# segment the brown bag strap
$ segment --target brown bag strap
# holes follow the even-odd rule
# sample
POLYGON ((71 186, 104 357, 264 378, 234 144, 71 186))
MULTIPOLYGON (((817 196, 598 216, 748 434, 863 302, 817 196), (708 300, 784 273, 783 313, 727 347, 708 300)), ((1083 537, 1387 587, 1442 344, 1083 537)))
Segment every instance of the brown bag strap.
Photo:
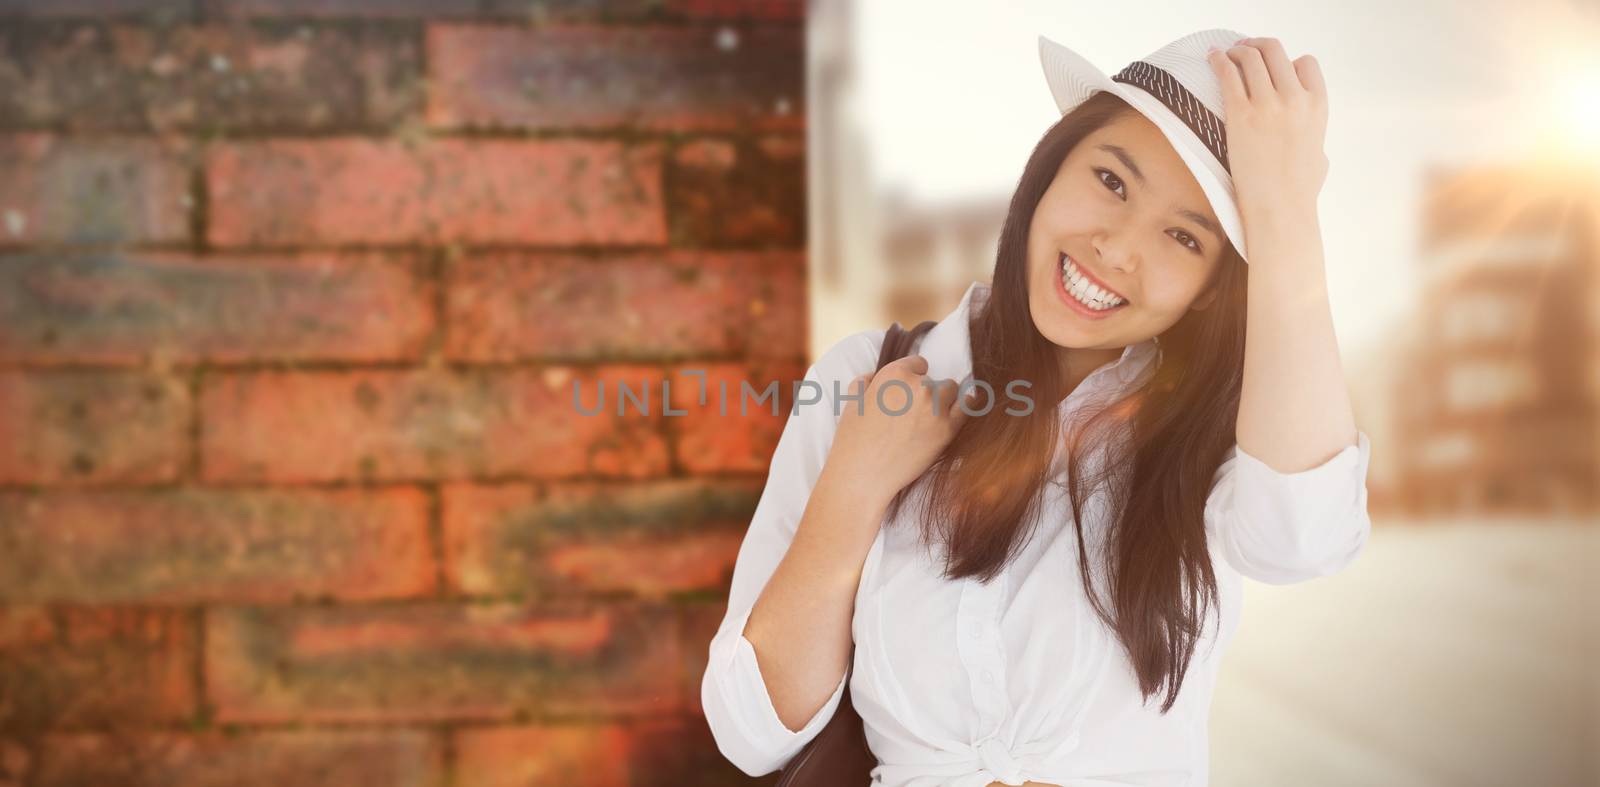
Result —
POLYGON ((903 329, 897 320, 887 329, 876 367, 878 369, 911 353, 918 339, 938 323, 933 320, 927 320, 909 330, 903 329))

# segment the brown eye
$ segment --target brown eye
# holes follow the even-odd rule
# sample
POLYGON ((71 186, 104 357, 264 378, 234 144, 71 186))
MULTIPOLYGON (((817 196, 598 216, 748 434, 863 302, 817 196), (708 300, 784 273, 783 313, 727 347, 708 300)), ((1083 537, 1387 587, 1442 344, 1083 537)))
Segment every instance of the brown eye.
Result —
POLYGON ((1094 172, 1102 184, 1106 186, 1108 190, 1112 191, 1125 199, 1125 195, 1119 190, 1124 188, 1123 182, 1114 174, 1107 170, 1098 168, 1093 168, 1094 172))
POLYGON ((1190 234, 1179 229, 1176 234, 1183 237, 1177 239, 1184 245, 1197 253, 1201 253, 1202 249, 1198 241, 1190 234))

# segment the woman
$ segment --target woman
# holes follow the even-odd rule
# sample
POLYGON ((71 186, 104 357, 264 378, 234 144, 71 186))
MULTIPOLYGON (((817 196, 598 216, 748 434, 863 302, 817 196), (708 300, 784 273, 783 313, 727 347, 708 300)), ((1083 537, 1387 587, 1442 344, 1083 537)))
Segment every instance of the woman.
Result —
POLYGON ((701 695, 708 722, 724 755, 752 776, 779 770, 832 718, 847 681, 875 757, 874 782, 892 785, 1204 785, 1207 781, 1207 715, 1219 657, 1237 626, 1242 577, 1281 585, 1335 573, 1354 559, 1369 537, 1365 482, 1370 446, 1352 416, 1327 302, 1315 200, 1324 178, 1325 89, 1311 57, 1290 61, 1278 41, 1210 29, 1179 39, 1108 80, 1075 54, 1041 38, 1041 56, 1063 119, 1047 132, 1026 165, 1004 226, 991 285, 973 284, 957 308, 924 337, 918 353, 872 372, 884 331, 859 332, 829 349, 806 373, 829 396, 793 412, 777 447, 766 487, 737 560, 726 618, 712 642, 701 695), (955 381, 985 384, 991 393, 958 391, 955 381))

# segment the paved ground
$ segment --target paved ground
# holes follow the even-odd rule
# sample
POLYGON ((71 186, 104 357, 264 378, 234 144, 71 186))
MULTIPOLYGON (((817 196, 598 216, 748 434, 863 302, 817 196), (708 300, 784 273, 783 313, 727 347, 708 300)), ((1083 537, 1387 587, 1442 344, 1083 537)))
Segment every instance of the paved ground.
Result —
POLYGON ((1600 522, 1497 521, 1421 523, 1378 522, 1365 552, 1347 571, 1333 577, 1282 587, 1246 582, 1242 626, 1222 666, 1212 717, 1212 782, 1215 787, 1421 787, 1600 787, 1600 522))

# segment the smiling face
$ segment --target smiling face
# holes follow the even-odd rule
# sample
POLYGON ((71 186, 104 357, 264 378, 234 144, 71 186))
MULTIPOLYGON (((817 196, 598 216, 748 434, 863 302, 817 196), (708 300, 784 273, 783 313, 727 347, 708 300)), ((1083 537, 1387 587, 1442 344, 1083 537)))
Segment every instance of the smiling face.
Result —
POLYGON ((1089 134, 1069 152, 1037 206, 1029 227, 1028 250, 1030 310, 1037 329, 1053 343, 1064 348, 1117 350, 1164 332, 1192 308, 1206 308, 1213 293, 1201 294, 1222 259, 1227 241, 1201 187, 1157 127, 1140 113, 1129 111, 1089 134))

